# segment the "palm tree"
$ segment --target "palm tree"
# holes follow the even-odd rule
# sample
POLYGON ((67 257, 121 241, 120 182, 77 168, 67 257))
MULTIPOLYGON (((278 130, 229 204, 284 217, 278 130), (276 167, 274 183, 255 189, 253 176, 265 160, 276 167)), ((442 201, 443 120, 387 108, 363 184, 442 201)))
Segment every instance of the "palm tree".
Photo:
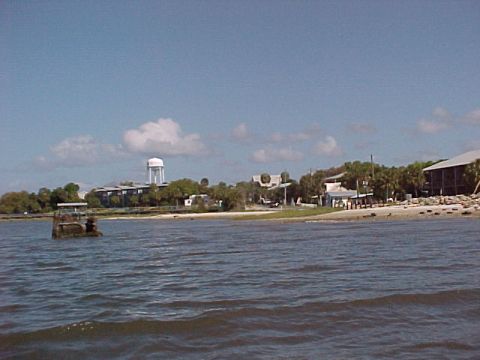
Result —
POLYGON ((465 170, 464 175, 465 182, 473 188, 475 184, 475 188, 472 194, 476 194, 480 187, 480 159, 477 159, 472 163, 466 166, 465 170))
POLYGON ((265 184, 269 184, 271 180, 271 178, 269 174, 267 173, 262 173, 260 178, 262 183, 265 184))

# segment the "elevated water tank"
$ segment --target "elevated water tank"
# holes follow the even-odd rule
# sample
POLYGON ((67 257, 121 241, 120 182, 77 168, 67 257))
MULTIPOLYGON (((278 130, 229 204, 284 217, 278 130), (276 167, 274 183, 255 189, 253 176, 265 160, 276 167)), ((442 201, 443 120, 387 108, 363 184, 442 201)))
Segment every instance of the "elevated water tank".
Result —
POLYGON ((147 165, 148 183, 150 184, 154 184, 159 185, 165 183, 164 164, 162 159, 158 158, 152 158, 147 161, 147 165))

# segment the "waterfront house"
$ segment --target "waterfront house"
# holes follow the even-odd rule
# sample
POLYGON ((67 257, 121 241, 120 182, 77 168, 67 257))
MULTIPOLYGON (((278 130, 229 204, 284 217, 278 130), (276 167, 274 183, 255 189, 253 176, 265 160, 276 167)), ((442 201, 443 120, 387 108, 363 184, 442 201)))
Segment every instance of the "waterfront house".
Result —
POLYGON ((439 162, 423 169, 428 182, 426 185, 425 189, 428 190, 430 196, 437 195, 444 195, 448 196, 453 195, 462 194, 467 192, 467 187, 464 180, 464 175, 465 167, 480 158, 480 149, 467 152, 447 160, 439 162))

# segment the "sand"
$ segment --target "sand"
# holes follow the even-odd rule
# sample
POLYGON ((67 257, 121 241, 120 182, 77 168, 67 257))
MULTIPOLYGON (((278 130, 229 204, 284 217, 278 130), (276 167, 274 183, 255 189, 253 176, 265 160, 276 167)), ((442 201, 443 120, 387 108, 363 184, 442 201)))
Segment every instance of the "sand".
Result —
POLYGON ((445 205, 417 206, 413 205, 407 206, 389 206, 385 207, 361 209, 347 210, 321 215, 296 219, 291 220, 298 221, 342 221, 365 220, 394 220, 439 218, 452 217, 480 217, 480 209, 476 208, 464 208, 460 205, 445 205))
MULTIPOLYGON (((401 205, 361 209, 345 210, 326 214, 302 217, 268 220, 266 221, 296 222, 339 221, 372 220, 394 220, 439 218, 452 217, 471 217, 480 218, 480 208, 476 207, 466 208, 458 205, 439 205, 423 206, 413 205, 405 206, 401 205)), ((279 211, 280 210, 271 210, 267 211, 231 212, 203 213, 177 214, 165 214, 149 216, 135 216, 109 217, 101 220, 118 219, 125 220, 132 219, 171 220, 219 219, 225 219, 240 218, 246 215, 262 215, 279 211)))

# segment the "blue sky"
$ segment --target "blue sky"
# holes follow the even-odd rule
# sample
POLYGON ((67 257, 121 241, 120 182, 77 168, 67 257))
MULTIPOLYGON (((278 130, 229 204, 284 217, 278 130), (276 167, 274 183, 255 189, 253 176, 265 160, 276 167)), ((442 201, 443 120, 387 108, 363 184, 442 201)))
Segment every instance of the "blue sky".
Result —
POLYGON ((71 181, 79 183, 84 189, 124 180, 145 181, 145 161, 152 156, 163 157, 168 181, 186 177, 198 180, 206 176, 212 184, 222 180, 230 183, 250 179, 252 175, 263 172, 278 173, 286 169, 296 179, 311 169, 325 168, 356 160, 368 161, 372 153, 376 162, 391 166, 405 164, 417 160, 448 158, 480 146, 480 1, 18 1, 1 1, 0 6, 0 193, 25 189, 33 192, 44 186, 53 188, 71 181))

